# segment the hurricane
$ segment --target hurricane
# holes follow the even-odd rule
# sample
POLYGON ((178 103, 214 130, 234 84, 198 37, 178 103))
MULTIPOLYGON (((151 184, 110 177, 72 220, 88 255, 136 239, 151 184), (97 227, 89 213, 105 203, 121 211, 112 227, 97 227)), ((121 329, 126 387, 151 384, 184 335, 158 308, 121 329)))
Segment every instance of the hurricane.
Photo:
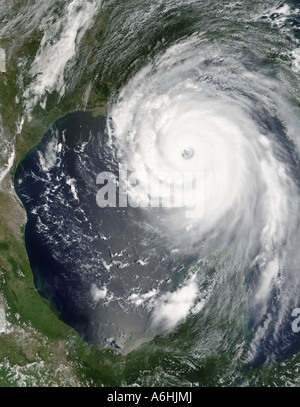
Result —
POLYGON ((118 99, 111 109, 110 114, 112 148, 116 150, 120 160, 125 161, 131 170, 149 174, 157 172, 181 174, 186 171, 202 173, 204 178, 203 197, 204 210, 192 219, 187 219, 183 211, 170 211, 161 219, 146 211, 147 221, 161 230, 173 250, 193 250, 197 256, 204 258, 214 251, 223 248, 229 248, 232 263, 250 278, 249 307, 253 310, 258 327, 253 339, 253 348, 266 335, 271 335, 275 344, 281 320, 287 317, 291 309, 291 287, 296 294, 294 265, 299 260, 296 249, 299 199, 297 147, 299 131, 295 112, 289 103, 284 89, 273 77, 267 66, 257 66, 257 60, 251 55, 205 43, 201 32, 175 44, 136 74, 121 92, 118 99), (270 304, 275 296, 280 298, 274 316, 270 304), (182 150, 189 158, 184 160, 182 150))
MULTIPOLYGON (((15 188, 27 211, 26 246, 36 284, 41 295, 55 304, 58 315, 88 342, 132 360, 138 355, 162 353, 169 362, 168 368, 161 367, 160 376, 163 383, 178 383, 178 378, 170 366, 179 363, 178 371, 185 372, 183 384, 197 383, 203 365, 211 362, 218 373, 209 383, 250 384, 265 380, 251 369, 266 369, 274 363, 286 363, 296 357, 300 348, 300 338, 295 321, 300 305, 299 249, 300 229, 300 196, 299 25, 300 11, 296 2, 237 2, 179 0, 150 2, 135 1, 124 3, 110 1, 99 4, 92 0, 85 9, 67 8, 68 25, 75 11, 80 29, 75 43, 81 41, 83 30, 92 26, 88 12, 109 11, 109 21, 99 53, 91 63, 97 78, 109 87, 106 114, 95 115, 81 108, 55 120, 38 145, 26 155, 16 170, 15 188)), ((47 97, 41 86, 48 70, 45 66, 24 94, 24 110, 28 120, 32 120, 33 108, 39 99, 42 109, 47 97)), ((46 38, 31 69, 32 75, 39 71, 40 55, 55 53, 61 43, 47 45, 46 38)), ((61 64, 59 77, 50 80, 63 93, 67 90, 61 64)), ((156 383, 155 375, 149 366, 140 379, 156 383)))

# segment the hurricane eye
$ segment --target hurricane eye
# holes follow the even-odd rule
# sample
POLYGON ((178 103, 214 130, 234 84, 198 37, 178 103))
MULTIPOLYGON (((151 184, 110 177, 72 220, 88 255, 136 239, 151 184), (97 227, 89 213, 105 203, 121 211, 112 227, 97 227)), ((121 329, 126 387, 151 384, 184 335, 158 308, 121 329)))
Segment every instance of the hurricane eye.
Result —
POLYGON ((185 147, 185 148, 181 150, 181 154, 183 158, 183 159, 188 160, 192 158, 194 154, 194 152, 192 148, 190 147, 185 147))

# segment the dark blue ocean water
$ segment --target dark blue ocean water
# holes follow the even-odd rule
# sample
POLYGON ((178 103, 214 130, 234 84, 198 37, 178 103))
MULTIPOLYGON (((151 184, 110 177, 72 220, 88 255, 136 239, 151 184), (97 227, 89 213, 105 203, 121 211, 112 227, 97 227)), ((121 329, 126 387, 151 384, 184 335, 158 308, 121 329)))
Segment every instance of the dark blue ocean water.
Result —
POLYGON ((192 256, 170 255, 159 234, 150 230, 143 218, 145 214, 142 209, 132 208, 99 208, 96 202, 96 196, 100 186, 95 184, 97 176, 100 172, 109 171, 117 175, 118 168, 110 151, 106 146, 105 117, 94 118, 90 113, 76 112, 56 121, 35 148, 28 153, 17 169, 15 177, 15 188, 26 209, 28 219, 25 231, 26 247, 34 277, 35 284, 40 294, 51 301, 53 307, 61 318, 75 329, 88 341, 96 343, 110 341, 113 346, 117 346, 116 338, 144 334, 150 313, 145 309, 136 310, 127 300, 131 292, 146 293, 158 286, 161 291, 172 290, 179 284, 186 265, 194 260, 192 256), (94 286, 98 288, 108 287, 110 295, 109 300, 94 301, 92 291, 94 286))
MULTIPOLYGON (((34 149, 28 153, 17 169, 15 177, 15 188, 26 209, 27 215, 27 222, 25 232, 26 247, 34 277, 35 284, 40 294, 49 299, 62 319, 84 335, 88 322, 89 317, 83 306, 87 302, 85 286, 81 264, 85 257, 83 253, 87 256, 97 257, 95 253, 91 255, 92 246, 97 244, 97 238, 89 240, 86 236, 91 233, 89 223, 86 219, 84 212, 85 206, 88 202, 87 212, 96 214, 98 209, 95 201, 96 187, 93 177, 86 168, 78 168, 78 157, 74 151, 75 147, 92 139, 94 143, 101 144, 105 121, 103 117, 95 118, 90 114, 77 112, 60 119, 53 125, 34 149), (41 166, 40 156, 50 160, 47 149, 54 139, 54 145, 52 153, 55 164, 48 169, 41 166), (75 199, 70 187, 66 182, 67 177, 76 179, 76 185, 79 195, 80 203, 75 199), (84 189, 86 180, 90 184, 84 189), (58 153, 58 145, 62 146, 58 153)), ((94 150, 90 144, 86 151, 90 158, 90 162, 97 163, 101 172, 101 159, 97 155, 99 150, 94 150)), ((99 223, 95 218, 93 226, 97 229, 99 223)))

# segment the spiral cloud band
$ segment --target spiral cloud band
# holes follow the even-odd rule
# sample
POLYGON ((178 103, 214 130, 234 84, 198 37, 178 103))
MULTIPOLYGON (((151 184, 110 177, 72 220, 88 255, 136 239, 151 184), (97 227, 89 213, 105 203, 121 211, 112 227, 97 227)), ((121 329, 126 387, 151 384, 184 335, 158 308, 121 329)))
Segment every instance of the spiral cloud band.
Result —
MULTIPOLYGON (((234 55, 232 51, 204 44, 200 36, 195 35, 172 46, 137 73, 122 90, 117 100, 111 107, 108 123, 111 146, 115 153, 116 161, 125 163, 130 171, 136 171, 148 174, 161 173, 179 174, 186 172, 203 173, 203 213, 196 218, 188 219, 184 215, 185 208, 164 211, 160 218, 147 209, 144 216, 160 231, 171 248, 186 252, 192 252, 202 258, 221 247, 231 247, 233 262, 239 262, 239 272, 247 275, 250 288, 248 295, 250 319, 252 314, 256 328, 252 344, 253 349, 269 328, 275 338, 279 322, 288 309, 289 300, 285 297, 286 281, 292 281, 296 273, 292 270, 296 255, 292 248, 298 232, 297 227, 299 202, 297 149, 298 139, 293 109, 287 101, 283 90, 263 63, 257 70, 251 62, 251 55, 234 55), (277 308, 277 326, 260 325, 269 308, 274 289, 281 291, 282 301, 277 308), (237 248, 243 244, 243 255, 237 260, 237 248)), ((157 322, 160 314, 156 308, 153 319, 157 322)), ((187 306, 186 315, 192 308, 187 306)), ((139 189, 141 195, 147 192, 139 189)))

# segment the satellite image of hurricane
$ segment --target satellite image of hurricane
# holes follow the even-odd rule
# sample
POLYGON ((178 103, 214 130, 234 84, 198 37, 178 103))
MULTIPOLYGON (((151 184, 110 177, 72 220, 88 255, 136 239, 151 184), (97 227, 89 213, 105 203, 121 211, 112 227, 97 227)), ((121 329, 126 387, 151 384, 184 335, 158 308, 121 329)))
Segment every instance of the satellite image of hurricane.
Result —
POLYGON ((0 387, 299 387, 300 381, 300 1, 267 0, 0 0, 0 387))

